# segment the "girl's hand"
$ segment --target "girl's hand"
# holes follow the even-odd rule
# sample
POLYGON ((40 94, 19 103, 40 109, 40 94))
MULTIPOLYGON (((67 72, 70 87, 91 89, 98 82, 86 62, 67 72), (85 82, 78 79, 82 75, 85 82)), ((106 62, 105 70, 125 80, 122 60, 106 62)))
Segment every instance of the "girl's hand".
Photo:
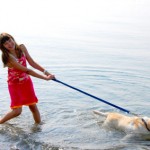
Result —
POLYGON ((46 76, 46 80, 50 80, 55 79, 55 76, 51 74, 50 74, 46 76))

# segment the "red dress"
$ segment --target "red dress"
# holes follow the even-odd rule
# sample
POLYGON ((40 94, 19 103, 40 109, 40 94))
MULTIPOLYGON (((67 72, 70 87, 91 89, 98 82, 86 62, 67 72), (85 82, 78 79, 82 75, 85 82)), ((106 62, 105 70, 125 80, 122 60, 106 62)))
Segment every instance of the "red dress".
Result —
MULTIPOLYGON (((27 73, 21 71, 14 68, 8 68, 8 87, 10 95, 11 100, 11 104, 10 107, 13 108, 18 108, 23 106, 24 105, 32 105, 38 102, 38 100, 35 94, 35 93, 32 81, 30 77, 27 73)), ((17 62, 26 67, 26 57, 23 55, 21 58, 17 59, 17 62)))

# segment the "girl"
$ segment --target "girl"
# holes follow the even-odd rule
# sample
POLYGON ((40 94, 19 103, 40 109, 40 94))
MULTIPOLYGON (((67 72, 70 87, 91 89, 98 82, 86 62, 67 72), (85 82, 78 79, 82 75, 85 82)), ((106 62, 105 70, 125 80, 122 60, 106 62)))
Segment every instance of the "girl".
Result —
POLYGON ((40 114, 36 104, 38 100, 35 94, 33 85, 31 80, 30 75, 41 79, 48 80, 54 79, 55 77, 34 61, 30 55, 29 54, 26 48, 23 44, 19 45, 17 44, 12 36, 6 33, 2 33, 1 35, 0 33, 0 48, 2 52, 2 61, 4 65, 4 67, 8 67, 8 89, 10 94, 11 102, 11 111, 7 113, 4 117, 0 119, 1 124, 21 114, 23 105, 27 105, 32 113, 36 124, 41 122, 40 114), (34 68, 44 73, 44 75, 42 75, 28 68, 26 64, 26 59, 30 65, 34 68))

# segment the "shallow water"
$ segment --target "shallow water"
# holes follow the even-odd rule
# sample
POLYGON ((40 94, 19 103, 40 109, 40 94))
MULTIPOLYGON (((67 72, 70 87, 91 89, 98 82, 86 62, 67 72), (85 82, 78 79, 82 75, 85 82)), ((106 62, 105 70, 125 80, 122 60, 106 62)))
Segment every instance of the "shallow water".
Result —
MULTIPOLYGON (((124 150, 133 148, 138 150, 145 149, 149 149, 149 139, 133 135, 127 135, 118 131, 106 130, 92 112, 93 110, 112 111, 118 112, 119 110, 105 104, 62 85, 53 81, 43 81, 38 79, 32 78, 39 101, 38 105, 42 116, 43 124, 38 126, 33 125, 33 120, 28 108, 25 107, 21 116, 12 120, 6 124, 0 126, 1 149, 19 149, 23 150, 32 149, 40 150, 53 149, 113 149, 124 150)), ((134 55, 130 55, 131 52, 136 51, 136 47, 134 50, 130 49, 119 53, 122 54, 115 53, 116 49, 109 50, 99 50, 96 46, 95 50, 85 49, 78 50, 78 46, 74 46, 74 49, 70 50, 66 42, 65 46, 53 48, 53 45, 45 46, 43 51, 42 47, 33 47, 31 53, 35 53, 38 48, 38 52, 35 56, 35 59, 46 68, 56 75, 57 78, 62 81, 103 99, 135 113, 141 114, 145 116, 149 116, 149 90, 150 86, 149 82, 150 76, 148 54, 147 49, 141 51, 142 55, 138 53, 134 53, 134 55)), ((1 106, 0 115, 3 115, 7 110, 9 106, 9 96, 7 92, 7 86, 5 81, 7 70, 3 68, 1 79, 1 106)))
MULTIPOLYGON (((104 20, 97 17, 92 20, 88 20, 82 25, 75 28, 69 26, 63 27, 65 34, 54 36, 49 33, 46 38, 44 36, 36 37, 31 36, 19 37, 21 42, 26 41, 26 45, 31 55, 35 60, 52 73, 55 74, 56 78, 66 83, 126 109, 132 112, 146 116, 150 116, 149 108, 150 104, 149 96, 150 82, 150 60, 150 46, 149 41, 150 35, 148 19, 144 18, 144 14, 134 18, 134 15, 128 16, 120 14, 120 15, 104 20)), ((5 150, 11 149, 12 150, 55 150, 59 149, 68 150, 84 149, 111 150, 127 150, 131 149, 142 150, 148 150, 150 145, 150 136, 142 136, 131 134, 127 134, 114 130, 108 130, 103 127, 101 118, 97 118, 92 112, 94 110, 121 112, 119 110, 60 84, 53 81, 43 81, 32 77, 34 84, 35 90, 39 100, 38 106, 41 113, 43 124, 38 126, 33 124, 32 116, 27 107, 24 107, 22 115, 0 126, 0 149, 5 150)), ((2 64, 0 69, 1 75, 0 79, 1 89, 0 95, 1 101, 0 116, 4 115, 7 111, 9 107, 9 95, 7 89, 7 83, 5 82, 7 78, 7 69, 3 69, 2 64)), ((140 3, 137 6, 140 10, 146 7, 146 4, 136 1, 140 3)))

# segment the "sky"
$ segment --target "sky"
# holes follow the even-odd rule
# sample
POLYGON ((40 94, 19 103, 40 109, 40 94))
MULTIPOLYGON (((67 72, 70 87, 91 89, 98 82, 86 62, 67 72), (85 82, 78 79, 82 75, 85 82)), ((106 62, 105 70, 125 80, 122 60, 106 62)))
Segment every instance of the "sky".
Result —
POLYGON ((150 4, 150 0, 0 0, 0 6, 1 4, 0 11, 0 32, 7 32, 12 34, 27 35, 43 35, 60 36, 64 34, 66 28, 71 29, 81 30, 87 28, 87 23, 99 21, 111 21, 122 17, 125 19, 129 19, 133 20, 138 17, 142 19, 143 23, 149 23, 146 17, 150 17, 150 10, 149 8, 150 4))

